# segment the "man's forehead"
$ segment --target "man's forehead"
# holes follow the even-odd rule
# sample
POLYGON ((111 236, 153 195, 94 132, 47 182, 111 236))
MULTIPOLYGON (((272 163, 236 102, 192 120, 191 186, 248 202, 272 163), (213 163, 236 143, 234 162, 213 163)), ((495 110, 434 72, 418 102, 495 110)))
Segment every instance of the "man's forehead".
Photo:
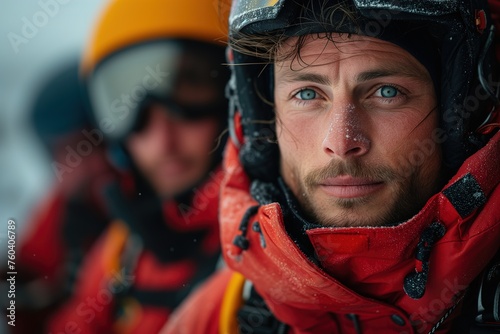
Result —
POLYGON ((303 52, 311 52, 312 47, 325 47, 329 42, 337 46, 338 52, 347 47, 355 47, 359 45, 359 47, 367 47, 371 44, 376 45, 387 43, 385 41, 370 37, 352 34, 340 33, 332 33, 327 33, 311 34, 298 37, 297 36, 293 36, 287 39, 279 45, 277 52, 278 56, 281 55, 286 54, 295 49, 299 46, 301 50, 306 50, 303 52))
POLYGON ((344 59, 357 63, 360 74, 356 77, 356 81, 364 81, 378 77, 395 75, 425 79, 429 78, 429 74, 426 69, 420 62, 404 49, 392 43, 369 37, 351 35, 351 37, 341 36, 337 39, 323 38, 306 37, 299 49, 294 46, 301 41, 295 37, 282 46, 282 54, 289 53, 285 59, 276 61, 275 69, 281 73, 282 79, 296 80, 306 78, 304 73, 320 71, 327 65, 331 67, 340 67, 344 59), (298 52, 291 55, 290 52, 298 52))

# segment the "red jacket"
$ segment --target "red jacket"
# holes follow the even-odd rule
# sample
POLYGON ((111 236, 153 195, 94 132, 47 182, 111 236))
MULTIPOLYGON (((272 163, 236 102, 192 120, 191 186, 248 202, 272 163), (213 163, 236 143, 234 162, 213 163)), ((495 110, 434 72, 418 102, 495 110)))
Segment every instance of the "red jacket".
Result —
MULTIPOLYGON (((171 319, 164 333, 187 334, 231 333, 237 307, 241 293, 239 272, 254 285, 276 318, 290 326, 288 333, 298 334, 313 333, 428 333, 435 324, 445 319, 445 314, 456 305, 473 279, 477 276, 500 248, 500 168, 500 133, 496 133, 486 146, 468 159, 441 192, 433 196, 416 216, 404 223, 391 227, 320 228, 306 230, 318 264, 308 259, 285 230, 282 207, 277 202, 259 206, 249 193, 250 183, 238 160, 238 151, 231 142, 228 146, 225 159, 226 177, 222 187, 221 220, 223 254, 231 270, 224 270, 214 277, 187 302, 171 319), (428 276, 425 285, 410 279, 406 286, 413 298, 405 292, 405 279, 422 270, 427 265, 428 276), (242 227, 242 218, 251 206, 258 206, 257 212, 250 217, 246 233, 242 227), (249 245, 245 251, 232 244, 237 235, 245 235, 249 245), (426 289, 420 299, 411 283, 426 289), (417 252, 423 249, 429 257, 416 257, 417 252), (430 232, 435 233, 432 241, 426 240, 430 232)), ((451 323, 445 320, 435 333, 446 333, 451 323)), ((459 305, 449 319, 460 313, 459 305)))
MULTIPOLYGON (((222 180, 222 171, 218 169, 210 174, 206 182, 196 188, 190 204, 180 204, 174 201, 163 202, 161 208, 163 217, 162 224, 168 227, 169 239, 159 245, 164 252, 161 256, 148 246, 148 240, 141 234, 140 226, 132 226, 122 220, 114 221, 95 245, 86 259, 82 268, 72 297, 50 321, 48 332, 53 334, 71 332, 83 334, 106 333, 135 333, 139 334, 157 333, 166 322, 172 310, 188 293, 192 287, 211 273, 220 253, 219 231, 217 218, 220 184, 222 180)), ((143 226, 148 223, 148 219, 139 214, 139 224, 143 226)), ((155 229, 151 235, 164 233, 155 229)), ((131 213, 136 212, 135 208, 131 206, 131 213)))
MULTIPOLYGON (((92 244, 103 231, 108 223, 100 194, 103 185, 118 174, 107 161, 104 148, 96 146, 91 154, 87 156, 77 165, 66 166, 58 180, 33 211, 19 244, 16 256, 16 268, 19 279, 16 286, 16 326, 12 328, 12 333, 41 333, 47 318, 67 295, 67 282, 71 280, 73 269, 78 266, 82 257, 90 248, 92 244)), ((78 142, 82 141, 82 134, 77 134, 61 142, 61 147, 75 147, 78 142)), ((56 162, 62 165, 66 163, 65 152, 56 154, 56 162)))
MULTIPOLYGON (((78 228, 79 232, 85 234, 80 236, 81 244, 70 244, 65 235, 68 224, 73 224, 74 215, 80 216, 83 210, 90 217, 105 217, 106 213, 102 203, 100 192, 104 184, 117 177, 117 173, 106 159, 106 151, 100 147, 95 147, 91 155, 84 158, 80 164, 73 168, 66 167, 59 180, 55 182, 53 189, 44 196, 42 201, 36 207, 32 215, 18 252, 17 261, 17 266, 23 269, 23 273, 28 276, 33 276, 52 283, 58 284, 67 259, 65 257, 71 248, 76 248, 83 252, 87 251, 90 246, 104 229, 107 219, 94 219, 93 224, 85 223, 86 229, 78 228), (74 208, 81 209, 80 212, 74 212, 74 208)), ((66 146, 76 146, 77 140, 82 141, 81 136, 76 136, 72 141, 68 141, 66 146)), ((65 162, 63 153, 57 153, 56 157, 57 161, 65 162)))

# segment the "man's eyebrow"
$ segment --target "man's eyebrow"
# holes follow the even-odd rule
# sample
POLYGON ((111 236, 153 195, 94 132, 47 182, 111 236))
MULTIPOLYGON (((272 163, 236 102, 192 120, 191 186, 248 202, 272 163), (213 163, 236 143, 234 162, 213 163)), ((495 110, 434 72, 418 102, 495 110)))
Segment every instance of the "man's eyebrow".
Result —
MULTIPOLYGON (((356 75, 356 82, 360 83, 379 78, 392 76, 407 77, 423 80, 427 80, 427 76, 419 70, 411 66, 407 66, 396 64, 393 66, 389 65, 379 69, 370 70, 362 72, 356 75)), ((332 83, 330 79, 327 75, 316 73, 306 73, 298 71, 290 71, 285 74, 280 81, 285 83, 306 81, 328 86, 332 83)))
POLYGON ((314 73, 303 73, 296 71, 292 71, 294 72, 289 72, 284 75, 283 80, 285 82, 294 82, 307 81, 315 83, 322 85, 331 85, 331 82, 328 76, 320 74, 314 73))
POLYGON ((416 69, 411 67, 405 66, 397 66, 397 65, 393 67, 389 67, 381 69, 367 71, 359 73, 356 77, 356 82, 363 82, 379 78, 391 76, 407 77, 416 79, 425 80, 426 78, 425 74, 422 73, 416 69))

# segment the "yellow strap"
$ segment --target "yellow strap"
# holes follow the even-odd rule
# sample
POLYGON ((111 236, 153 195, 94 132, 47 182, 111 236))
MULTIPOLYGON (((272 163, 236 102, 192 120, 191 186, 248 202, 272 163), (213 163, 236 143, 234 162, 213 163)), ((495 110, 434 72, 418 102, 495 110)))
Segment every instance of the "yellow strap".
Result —
POLYGON ((242 297, 245 278, 242 274, 235 272, 231 277, 226 289, 223 299, 219 321, 219 334, 238 334, 238 330, 237 313, 243 303, 243 297, 242 297))
MULTIPOLYGON (((122 272, 120 268, 124 266, 121 262, 123 253, 130 236, 130 231, 127 225, 121 220, 118 219, 111 222, 108 228, 105 245, 102 251, 103 264, 106 277, 108 280, 117 275, 121 275, 122 272)), ((142 309, 140 304, 133 299, 129 298, 121 301, 120 308, 125 314, 113 318, 113 327, 115 332, 122 334, 131 333, 141 318, 142 309)), ((123 276, 121 279, 125 279, 123 276)))
POLYGON ((128 228, 126 224, 122 221, 118 220, 114 220, 109 225, 106 237, 105 245, 102 251, 101 256, 106 275, 111 275, 119 271, 121 265, 120 261, 123 250, 130 233, 128 228))

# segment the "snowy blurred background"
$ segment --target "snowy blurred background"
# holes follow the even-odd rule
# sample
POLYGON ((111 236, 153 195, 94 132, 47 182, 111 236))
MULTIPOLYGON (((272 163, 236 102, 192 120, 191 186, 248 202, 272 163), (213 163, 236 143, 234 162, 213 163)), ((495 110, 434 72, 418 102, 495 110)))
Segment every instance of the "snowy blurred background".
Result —
MULTIPOLYGON (((0 194, 0 261, 6 261, 6 235, 8 219, 14 219, 17 224, 17 243, 22 236, 24 227, 33 207, 50 188, 55 176, 50 164, 51 160, 33 132, 29 119, 29 115, 35 98, 43 83, 53 73, 79 56, 91 31, 93 23, 106 0, 47 0, 31 1, 3 0, 0 9, 0 194)), ((5 333, 4 321, 0 325, 0 333, 5 333)))

